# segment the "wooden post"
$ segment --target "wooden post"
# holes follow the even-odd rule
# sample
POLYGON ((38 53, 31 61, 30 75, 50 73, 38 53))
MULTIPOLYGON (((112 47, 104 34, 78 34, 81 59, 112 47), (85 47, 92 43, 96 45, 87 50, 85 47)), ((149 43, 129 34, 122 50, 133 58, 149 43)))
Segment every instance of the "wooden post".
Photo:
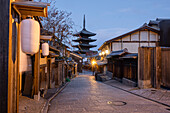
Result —
POLYGON ((11 5, 10 4, 10 0, 2 0, 0 6, 1 13, 0 20, 1 25, 0 28, 1 29, 0 34, 0 46, 1 44, 0 51, 1 54, 0 59, 0 84, 1 82, 0 88, 1 92, 0 90, 0 111, 4 113, 8 112, 8 82, 9 84, 8 79, 9 73, 7 72, 11 72, 8 69, 9 63, 8 65, 9 49, 8 51, 9 47, 9 37, 10 37, 12 33, 11 29, 9 33, 9 29, 10 25, 11 24, 9 20, 10 20, 10 9, 11 5))
POLYGON ((159 90, 161 83, 161 47, 156 47, 156 88, 158 88, 159 90))
POLYGON ((40 99, 39 86, 39 78, 40 74, 39 76, 40 72, 40 52, 39 52, 35 54, 34 68, 34 98, 35 100, 39 100, 40 99))
POLYGON ((15 19, 13 18, 18 18, 18 16, 16 12, 13 12, 15 11, 11 9, 11 0, 1 0, 0 8, 1 12, 0 21, 1 26, 0 27, 1 30, 0 35, 0 40, 1 38, 0 45, 1 45, 0 52, 1 53, 0 60, 0 83, 0 112, 5 113, 16 113, 18 112, 19 100, 19 57, 19 43, 20 39, 19 34, 19 24, 13 20, 15 19))
POLYGON ((142 88, 146 88, 151 87, 151 77, 150 73, 151 75, 151 69, 150 71, 151 67, 150 68, 151 63, 150 65, 151 59, 151 52, 152 48, 146 48, 148 47, 143 48, 139 47, 138 50, 138 87, 142 88))

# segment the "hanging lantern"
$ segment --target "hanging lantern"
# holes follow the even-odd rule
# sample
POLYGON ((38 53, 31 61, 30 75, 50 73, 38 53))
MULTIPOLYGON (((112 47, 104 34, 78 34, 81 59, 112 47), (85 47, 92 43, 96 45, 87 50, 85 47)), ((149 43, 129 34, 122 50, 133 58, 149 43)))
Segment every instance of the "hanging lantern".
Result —
POLYGON ((43 43, 42 46, 42 52, 43 56, 48 56, 49 54, 49 47, 48 43, 43 43))
POLYGON ((34 54, 38 52, 39 50, 40 34, 40 26, 38 22, 32 19, 24 19, 26 20, 22 20, 21 25, 21 47, 23 52, 27 54, 34 54))

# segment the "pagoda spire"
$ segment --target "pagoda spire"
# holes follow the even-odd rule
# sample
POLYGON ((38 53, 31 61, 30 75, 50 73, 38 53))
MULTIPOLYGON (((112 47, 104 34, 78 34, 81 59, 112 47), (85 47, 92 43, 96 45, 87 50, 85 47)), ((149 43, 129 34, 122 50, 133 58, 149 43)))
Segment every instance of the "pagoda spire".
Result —
POLYGON ((91 32, 87 30, 86 31, 85 24, 85 16, 84 14, 83 23, 83 29, 81 31, 74 34, 72 35, 80 38, 77 39, 72 41, 80 43, 77 45, 73 45, 71 46, 79 49, 73 52, 80 54, 84 54, 88 53, 93 52, 93 51, 89 49, 98 46, 96 45, 88 44, 95 41, 96 41, 96 39, 92 39, 88 37, 95 36, 96 34, 91 32))
POLYGON ((85 29, 85 14, 84 16, 83 25, 83 29, 85 29))

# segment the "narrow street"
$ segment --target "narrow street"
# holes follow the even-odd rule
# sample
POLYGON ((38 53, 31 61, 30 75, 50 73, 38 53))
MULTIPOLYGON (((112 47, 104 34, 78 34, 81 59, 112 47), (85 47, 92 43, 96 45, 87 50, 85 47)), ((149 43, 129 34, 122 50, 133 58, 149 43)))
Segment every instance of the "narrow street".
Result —
POLYGON ((94 77, 89 74, 83 74, 85 75, 80 75, 71 81, 71 82, 62 92, 51 101, 48 113, 73 113, 71 112, 78 113, 82 112, 87 113, 136 113, 169 113, 169 112, 166 107, 150 101, 136 96, 123 91, 104 84, 99 82, 95 82, 94 77))

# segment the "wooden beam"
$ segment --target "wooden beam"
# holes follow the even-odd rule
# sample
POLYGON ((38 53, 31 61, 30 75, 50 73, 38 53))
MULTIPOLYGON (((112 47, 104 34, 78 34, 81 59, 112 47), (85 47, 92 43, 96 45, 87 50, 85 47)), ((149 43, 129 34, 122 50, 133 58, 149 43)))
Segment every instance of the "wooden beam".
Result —
POLYGON ((139 30, 139 48, 140 46, 141 41, 140 43, 141 40, 141 38, 140 34, 141 34, 139 30))
POLYGON ((161 85, 161 47, 156 47, 156 88, 158 88, 159 89, 161 85))
POLYGON ((130 41, 132 41, 132 38, 130 33, 130 41))
MULTIPOLYGON (((123 41, 123 43, 157 43, 159 41, 123 41)), ((114 42, 121 42, 119 41, 111 41, 114 42)))
POLYGON ((148 31, 148 46, 150 46, 150 31, 148 31))

